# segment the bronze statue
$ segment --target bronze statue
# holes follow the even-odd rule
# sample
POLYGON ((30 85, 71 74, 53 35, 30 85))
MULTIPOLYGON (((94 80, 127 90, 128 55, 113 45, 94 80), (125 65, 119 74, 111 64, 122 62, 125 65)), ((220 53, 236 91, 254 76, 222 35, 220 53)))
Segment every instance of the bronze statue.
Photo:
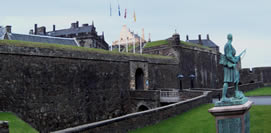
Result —
POLYGON ((238 56, 234 56, 236 55, 236 51, 232 45, 232 41, 233 39, 231 34, 227 34, 229 35, 227 37, 228 41, 224 47, 224 55, 221 55, 220 61, 219 63, 223 65, 224 69, 224 83, 222 93, 222 98, 220 102, 233 102, 233 99, 242 99, 245 97, 243 93, 242 92, 238 90, 239 78, 240 80, 239 72, 237 67, 238 61, 239 63, 241 56, 247 51, 245 50, 238 56), (227 98, 226 96, 228 88, 228 84, 230 83, 234 83, 235 89, 235 94, 234 98, 227 98))

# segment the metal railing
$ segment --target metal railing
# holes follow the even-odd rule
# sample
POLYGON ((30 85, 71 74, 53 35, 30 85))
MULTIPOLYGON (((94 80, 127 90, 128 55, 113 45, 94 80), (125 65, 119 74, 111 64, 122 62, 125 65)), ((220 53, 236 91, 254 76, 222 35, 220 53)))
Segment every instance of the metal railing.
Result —
POLYGON ((160 102, 163 102, 172 103, 180 101, 180 95, 178 91, 160 91, 160 102))
POLYGON ((160 97, 179 97, 180 96, 178 91, 161 91, 160 93, 160 97))

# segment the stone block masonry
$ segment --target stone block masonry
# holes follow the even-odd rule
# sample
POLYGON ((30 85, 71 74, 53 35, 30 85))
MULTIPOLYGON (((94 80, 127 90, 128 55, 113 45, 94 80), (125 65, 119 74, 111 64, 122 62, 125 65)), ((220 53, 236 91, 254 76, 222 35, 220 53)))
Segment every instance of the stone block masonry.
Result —
POLYGON ((53 132, 54 133, 108 133, 124 133, 128 132, 133 129, 142 128, 148 125, 156 124, 162 120, 178 115, 200 105, 208 103, 212 102, 211 101, 211 96, 209 91, 204 91, 206 92, 201 92, 201 95, 190 99, 173 104, 168 105, 145 111, 130 114, 115 118, 107 120, 92 123, 81 125, 76 127, 72 127, 65 129, 53 132))
POLYGON ((192 45, 184 44, 188 42, 180 42, 178 34, 175 34, 170 38, 164 41, 165 44, 144 48, 144 53, 152 54, 156 54, 176 57, 178 59, 179 63, 179 74, 183 75, 182 81, 182 88, 191 88, 192 86, 196 88, 216 88, 220 87, 219 85, 223 83, 223 74, 220 73, 223 72, 223 66, 218 63, 220 58, 219 59, 220 55, 219 51, 213 49, 202 47, 194 46, 199 44, 192 45), (192 74, 194 77, 194 79, 191 79, 192 74))
POLYGON ((133 112, 130 95, 131 87, 131 77, 130 62, 143 62, 148 64, 148 70, 149 90, 153 87, 161 88, 165 86, 176 88, 178 84, 177 79, 168 79, 162 82, 157 82, 162 78, 169 76, 174 76, 177 71, 177 61, 173 59, 163 59, 149 58, 141 56, 130 56, 119 54, 115 55, 111 54, 106 54, 95 52, 91 52, 73 51, 49 48, 20 47, 7 45, 2 44, 0 48, 0 110, 13 112, 25 121, 41 132, 48 132, 83 124, 116 117, 122 115, 133 112), (161 77, 154 76, 157 71, 161 77))

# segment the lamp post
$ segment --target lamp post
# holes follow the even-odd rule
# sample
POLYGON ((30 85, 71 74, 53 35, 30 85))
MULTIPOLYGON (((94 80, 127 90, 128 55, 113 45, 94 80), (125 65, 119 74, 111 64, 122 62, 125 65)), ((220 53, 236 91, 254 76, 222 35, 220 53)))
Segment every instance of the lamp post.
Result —
POLYGON ((180 90, 179 91, 183 90, 182 89, 182 78, 183 78, 185 77, 181 74, 180 74, 176 76, 178 77, 177 78, 181 81, 179 81, 180 85, 180 90))
POLYGON ((190 75, 189 76, 189 77, 191 81, 191 89, 194 88, 194 82, 195 76, 196 75, 192 74, 190 75))

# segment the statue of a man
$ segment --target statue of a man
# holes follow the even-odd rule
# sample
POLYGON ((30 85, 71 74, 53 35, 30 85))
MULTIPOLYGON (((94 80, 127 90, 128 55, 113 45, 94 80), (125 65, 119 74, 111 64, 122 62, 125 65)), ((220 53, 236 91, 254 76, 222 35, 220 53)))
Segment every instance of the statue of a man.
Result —
POLYGON ((229 102, 232 100, 226 97, 228 86, 229 83, 234 83, 235 87, 235 94, 234 98, 241 99, 245 96, 244 95, 240 90, 239 92, 238 88, 239 78, 240 80, 239 72, 237 66, 238 62, 240 61, 240 57, 245 51, 240 54, 239 56, 234 56, 236 55, 236 51, 232 45, 232 41, 233 39, 231 34, 227 34, 229 35, 227 37, 228 41, 224 47, 224 55, 221 55, 220 64, 222 64, 224 68, 224 82, 221 101, 224 102, 229 102))

